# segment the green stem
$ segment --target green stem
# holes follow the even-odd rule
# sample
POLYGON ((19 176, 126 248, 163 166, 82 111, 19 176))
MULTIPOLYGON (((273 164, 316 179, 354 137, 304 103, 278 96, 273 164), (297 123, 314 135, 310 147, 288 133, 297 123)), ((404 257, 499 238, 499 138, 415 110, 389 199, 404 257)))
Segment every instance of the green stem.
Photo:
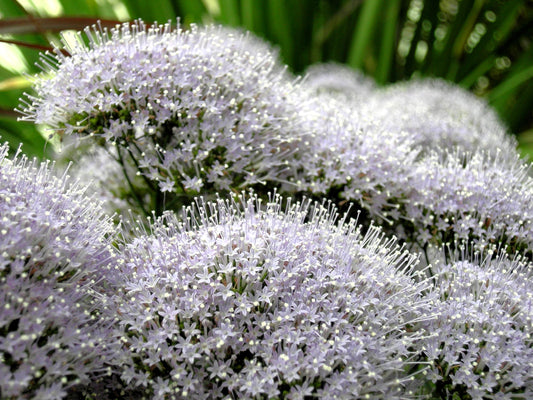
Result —
POLYGON ((134 197, 137 203, 146 217, 149 217, 150 215, 146 210, 141 199, 135 190, 133 185, 127 173, 123 157, 120 149, 120 145, 118 145, 117 148, 118 157, 123 173, 123 174, 134 197))

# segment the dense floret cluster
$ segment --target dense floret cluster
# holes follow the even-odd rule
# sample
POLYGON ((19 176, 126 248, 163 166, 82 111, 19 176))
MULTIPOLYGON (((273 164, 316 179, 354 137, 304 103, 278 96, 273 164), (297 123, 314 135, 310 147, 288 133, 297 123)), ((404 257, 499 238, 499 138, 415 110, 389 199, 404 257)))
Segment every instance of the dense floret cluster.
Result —
POLYGON ((396 211, 398 204, 393 199, 401 199, 407 181, 412 172, 412 167, 418 153, 409 135, 405 133, 390 135, 366 116, 354 108, 352 104, 328 93, 313 94, 306 92, 308 98, 301 106, 301 114, 305 116, 307 130, 315 133, 310 140, 311 152, 302 153, 303 170, 297 183, 310 193, 333 195, 345 200, 353 201, 369 210, 373 216, 387 219, 388 215, 396 211))
POLYGON ((22 112, 27 120, 47 124, 65 135, 90 135, 99 138, 105 145, 116 144, 119 160, 131 158, 147 181, 157 192, 168 193, 170 204, 173 194, 179 197, 201 193, 206 195, 271 181, 280 182, 286 180, 288 171, 298 168, 293 155, 300 146, 304 132, 294 116, 297 104, 290 99, 296 86, 268 46, 239 32, 212 26, 171 29, 170 24, 147 27, 138 20, 134 25, 126 24, 110 31, 93 29, 85 32, 90 41, 89 45, 67 46, 68 57, 57 51, 55 57, 48 55, 43 60, 44 70, 53 74, 52 78, 37 80, 35 87, 38 96, 28 96, 28 102, 22 112))
POLYGON ((305 168, 299 183, 306 182, 306 190, 355 202, 370 211, 372 216, 393 226, 396 234, 414 244, 416 248, 423 249, 430 245, 440 246, 449 242, 473 241, 478 248, 510 246, 511 251, 521 250, 530 253, 532 249, 533 181, 529 173, 530 166, 516 155, 499 153, 491 154, 480 151, 468 153, 456 147, 449 151, 427 149, 424 155, 410 132, 404 131, 395 133, 337 99, 323 94, 314 96, 316 103, 307 110, 308 122, 316 133, 311 141, 314 152, 303 156, 305 168))
MULTIPOLYGON (((306 190, 344 201, 353 201, 368 210, 373 217, 391 226, 396 234, 413 244, 413 249, 427 250, 428 246, 440 246, 447 243, 471 242, 480 249, 510 246, 510 252, 523 251, 530 254, 533 249, 531 240, 533 210, 532 195, 533 181, 529 173, 529 164, 519 158, 514 142, 486 104, 460 89, 436 80, 421 81, 369 92, 369 101, 360 103, 348 100, 350 90, 356 90, 346 77, 347 92, 340 96, 337 90, 328 90, 326 78, 319 75, 318 85, 311 80, 310 100, 302 103, 301 112, 306 115, 309 131, 314 132, 311 142, 312 152, 303 156, 304 168, 299 182, 307 182, 306 190), (445 110, 431 111, 448 98, 445 110), (472 104, 471 114, 467 107, 472 104)), ((325 76, 331 69, 319 68, 325 76)))
POLYGON ((376 90, 376 84, 372 79, 353 69, 341 64, 331 63, 315 64, 310 66, 305 72, 305 86, 315 93, 326 93, 337 96, 342 100, 362 104, 372 96, 376 90))
POLYGON ((109 356, 112 343, 92 293, 104 277, 104 272, 111 255, 107 236, 113 230, 109 218, 103 216, 98 205, 84 195, 84 189, 73 184, 67 176, 55 177, 48 165, 31 162, 19 155, 13 159, 7 158, 7 144, 0 148, 0 366, 0 398, 5 399, 55 399, 63 397, 69 387, 88 381, 90 376, 105 371, 104 363, 109 356))
POLYGON ((434 152, 421 161, 413 165, 414 169, 407 186, 410 190, 408 201, 403 203, 405 218, 412 223, 414 241, 423 248, 430 244, 442 245, 470 242, 479 249, 488 248, 493 250, 508 246, 511 253, 518 251, 530 255, 533 248, 533 180, 529 174, 529 166, 515 156, 514 164, 504 161, 499 157, 493 158, 482 152, 477 152, 471 155, 464 155, 459 152, 451 154, 441 154, 434 152))
POLYGON ((533 398, 533 290, 531 266, 517 259, 510 260, 501 254, 493 260, 488 256, 463 257, 449 264, 440 264, 435 270, 436 278, 435 287, 441 300, 435 304, 436 319, 432 320, 428 329, 432 334, 424 348, 428 358, 433 361, 433 372, 431 376, 437 383, 436 392, 440 398, 450 398, 493 399, 533 398))
POLYGON ((0 148, 0 398, 199 399, 261 398, 284 399, 332 398, 341 399, 509 399, 533 397, 533 266, 533 183, 529 163, 520 158, 505 127, 485 103, 463 89, 436 79, 416 80, 378 89, 371 79, 338 64, 312 65, 303 77, 292 76, 281 63, 275 49, 263 41, 236 30, 214 26, 181 28, 138 21, 111 29, 87 28, 76 43, 42 56, 43 75, 35 79, 35 95, 27 95, 22 106, 23 119, 49 125, 66 143, 63 158, 76 164, 69 169, 84 185, 75 184, 65 175, 58 179, 49 165, 30 162, 20 155, 8 160, 6 145, 0 148), (139 221, 119 224, 102 215, 101 204, 85 196, 86 190, 105 203, 104 208, 119 219, 131 216, 139 221), (338 208, 347 214, 337 222, 338 208), (363 210, 354 221, 356 206, 363 210))
POLYGON ((481 151, 514 157, 516 144, 494 111, 480 98, 456 85, 437 79, 419 79, 406 82, 397 83, 373 92, 362 105, 363 109, 372 116, 380 126, 394 134, 404 131, 409 132, 417 146, 429 151, 459 151, 467 153, 481 151))
POLYGON ((263 207, 257 198, 251 198, 238 205, 221 201, 187 210, 181 221, 170 214, 154 226, 152 235, 138 237, 121 252, 119 281, 120 295, 116 299, 124 348, 117 360, 123 370, 122 377, 129 384, 146 386, 153 399, 176 398, 276 398, 299 399, 315 396, 322 398, 410 398, 406 388, 412 386, 408 371, 414 345, 422 338, 416 327, 422 315, 427 315, 428 298, 421 296, 429 284, 415 282, 413 268, 416 258, 384 238, 377 228, 372 227, 364 236, 354 222, 334 224, 335 215, 322 207, 297 204, 283 208, 279 198, 263 207))

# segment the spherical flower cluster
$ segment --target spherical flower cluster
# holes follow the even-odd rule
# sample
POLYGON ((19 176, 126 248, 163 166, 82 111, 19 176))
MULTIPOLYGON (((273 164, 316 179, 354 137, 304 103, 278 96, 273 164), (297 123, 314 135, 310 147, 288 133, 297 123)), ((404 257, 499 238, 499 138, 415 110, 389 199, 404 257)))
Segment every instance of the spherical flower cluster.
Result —
POLYGON ((313 136, 310 140, 312 151, 302 157, 305 167, 299 181, 306 183, 306 190, 342 200, 354 201, 369 210, 372 217, 388 223, 400 237, 414 244, 414 248, 428 250, 428 245, 440 246, 446 243, 472 242, 479 249, 488 247, 495 248, 509 246, 509 252, 522 251, 530 254, 533 249, 533 196, 533 181, 528 175, 528 165, 520 159, 505 131, 483 101, 472 99, 460 88, 434 80, 397 85, 390 100, 385 94, 387 90, 374 94, 369 102, 356 104, 328 91, 308 92, 301 108, 313 136), (437 125, 442 122, 439 112, 431 110, 446 98, 450 98, 448 103, 461 110, 456 119, 446 117, 449 123, 442 125, 440 130, 431 128, 433 114, 437 125), (389 104, 401 103, 401 97, 407 106, 419 101, 420 107, 413 107, 412 114, 400 107, 401 113, 394 112, 384 113, 389 104), (470 137, 459 135, 454 126, 465 127, 473 132, 470 137), (466 104, 473 104, 471 120, 467 120, 466 104), (496 150, 496 142, 504 146, 496 150), (410 129, 419 122, 419 129, 410 129), (492 149, 483 152, 484 145, 492 149))
POLYGON ((414 354, 413 348, 422 338, 417 326, 427 315, 428 298, 422 295, 429 285, 424 281, 417 283, 414 271, 415 257, 384 238, 378 229, 372 226, 364 236, 354 221, 335 224, 335 214, 320 206, 310 207, 308 203, 283 206, 279 197, 262 206, 259 199, 241 197, 238 204, 222 201, 205 204, 199 201, 195 210, 189 208, 180 219, 168 214, 153 226, 151 234, 138 237, 124 248, 120 258, 118 280, 119 294, 115 299, 120 329, 117 333, 124 345, 115 362, 123 370, 122 379, 131 386, 145 387, 152 399, 176 398, 273 398, 302 399, 311 397, 347 399, 362 398, 414 398, 416 381, 409 372, 414 354))
POLYGON ((406 131, 413 137, 415 144, 425 150, 474 152, 479 150, 495 154, 500 153, 513 157, 516 153, 516 144, 494 110, 484 100, 456 85, 439 79, 421 79, 397 83, 376 91, 362 105, 365 114, 371 115, 374 120, 385 129, 395 133, 406 131))
POLYGON ((305 92, 302 87, 302 93, 305 100, 301 102, 301 112, 307 124, 306 130, 314 134, 309 140, 311 151, 302 155, 303 171, 298 182, 304 189, 313 193, 331 195, 356 202, 370 211, 373 216, 387 219, 390 214, 394 215, 398 207, 397 203, 402 198, 405 184, 412 172, 412 166, 418 153, 409 135, 405 133, 392 135, 361 113, 353 103, 328 93, 314 93, 310 90, 305 92))
POLYGON ((38 164, 18 155, 12 160, 7 158, 7 144, 0 148, 0 398, 5 399, 59 399, 65 396, 69 387, 88 381, 90 376, 104 372, 104 363, 110 352, 108 329, 100 319, 92 292, 103 276, 103 272, 111 255, 106 235, 111 234, 110 220, 103 216, 99 207, 84 195, 84 189, 72 183, 67 176, 56 178, 47 164, 38 164))
POLYGON ((85 31, 91 45, 68 47, 69 57, 57 51, 56 66, 50 66, 49 55, 42 59, 53 78, 36 80, 37 97, 29 96, 24 118, 48 124, 66 133, 93 135, 106 143, 118 144, 113 159, 119 166, 111 169, 124 177, 112 190, 119 199, 148 216, 153 208, 158 215, 165 209, 177 209, 198 193, 212 197, 214 193, 270 181, 287 193, 306 191, 341 201, 355 201, 374 217, 400 227, 400 235, 423 246, 459 239, 479 241, 480 248, 489 243, 530 246, 530 186, 504 127, 486 104, 459 88, 436 80, 414 81, 379 90, 373 88, 372 82, 340 66, 332 64, 313 66, 300 84, 291 81, 271 48, 260 40, 226 28, 210 26, 186 31, 157 25, 147 29, 141 21, 107 31, 85 31))
POLYGON ((430 322, 428 329, 432 334, 425 346, 425 353, 433 363, 434 368, 430 376, 435 382, 435 398, 470 398, 474 400, 499 399, 533 398, 533 272, 531 266, 516 259, 510 260, 501 254, 493 260, 489 255, 474 257, 463 257, 449 264, 439 264, 435 270, 435 286, 441 300, 435 303, 434 313, 439 316, 430 322))
POLYGON ((305 72, 305 86, 316 93, 327 93, 331 95, 338 96, 344 101, 351 101, 355 104, 360 104, 367 100, 373 94, 376 89, 376 85, 372 78, 368 77, 357 71, 347 66, 331 62, 329 63, 311 65, 305 72))
POLYGON ((413 173, 405 186, 409 188, 408 201, 403 203, 401 213, 405 218, 405 226, 409 226, 409 234, 422 248, 429 244, 452 244, 457 242, 470 241, 479 249, 489 246, 496 248, 508 246, 511 253, 518 251, 531 255, 533 248, 533 180, 528 174, 529 166, 516 156, 513 164, 503 162, 498 156, 491 157, 479 152, 469 155, 454 153, 444 154, 433 153, 413 165, 413 173))
POLYGON ((53 76, 37 79, 35 85, 36 96, 27 95, 23 119, 48 124, 62 134, 92 135, 107 143, 116 143, 120 159, 131 158, 152 189, 163 193, 189 196, 199 193, 209 194, 271 181, 280 182, 286 180, 290 170, 298 167, 293 157, 304 134, 295 115, 297 103, 286 100, 293 95, 296 85, 279 63, 276 54, 260 41, 229 29, 213 26, 172 29, 170 23, 147 28, 142 21, 108 30, 84 30, 90 44, 66 45, 67 57, 57 50, 55 56, 45 55, 42 60, 44 70, 53 76))

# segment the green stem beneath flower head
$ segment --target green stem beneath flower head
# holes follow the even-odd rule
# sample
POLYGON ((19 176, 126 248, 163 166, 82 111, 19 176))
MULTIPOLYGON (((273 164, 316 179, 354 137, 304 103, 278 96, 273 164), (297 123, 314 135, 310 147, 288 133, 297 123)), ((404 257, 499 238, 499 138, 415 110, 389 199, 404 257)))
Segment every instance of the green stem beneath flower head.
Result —
POLYGON ((124 176, 127 182, 131 192, 135 200, 145 216, 149 218, 150 215, 146 210, 142 201, 142 200, 137 193, 127 173, 123 157, 121 152, 120 145, 117 146, 117 151, 119 162, 121 166, 123 173, 124 176))
MULTIPOLYGON (((172 207, 165 207, 167 206, 171 206, 176 203, 177 199, 172 199, 168 201, 159 188, 153 181, 147 178, 147 176, 141 173, 142 178, 148 187, 153 194, 154 204, 154 210, 157 215, 161 215, 164 210, 172 207)), ((175 184, 176 183, 183 194, 188 200, 191 196, 187 194, 187 191, 184 186, 181 179, 175 179, 175 184)), ((126 149, 135 166, 138 171, 140 171, 139 164, 130 148, 126 146, 126 149)), ((142 153, 141 149, 138 146, 134 141, 129 142, 135 147, 136 151, 140 154, 142 153)), ((151 137, 153 145, 155 146, 159 144, 151 137)), ((181 178, 183 178, 178 170, 174 172, 181 178)), ((174 192, 175 198, 180 197, 174 192)), ((175 171, 171 171, 171 174, 175 171)))
POLYGON ((156 215, 162 215, 162 213, 165 209, 165 197, 163 193, 159 190, 158 190, 156 191, 155 192, 155 202, 154 207, 156 215))
MULTIPOLYGON (((141 175, 146 184, 149 188, 151 190, 154 192, 158 191, 157 187, 152 184, 154 183, 143 174, 141 172, 141 175)), ((126 147, 127 150, 129 155, 134 163, 138 171, 140 172, 140 169, 139 164, 131 151, 129 147, 126 147)), ((136 150, 141 154, 142 152, 134 141, 131 141, 132 145, 135 146, 136 150)))
MULTIPOLYGON (((157 185, 154 185, 152 181, 146 177, 146 175, 140 173, 144 181, 153 194, 154 202, 154 210, 157 215, 161 215, 165 207, 165 196, 163 196, 157 185)), ((135 165, 136 169, 140 172, 140 168, 138 162, 134 156, 130 148, 129 147, 125 149, 127 149, 128 153, 132 160, 135 165)), ((140 154, 141 151, 135 142, 131 142, 135 147, 140 154)))

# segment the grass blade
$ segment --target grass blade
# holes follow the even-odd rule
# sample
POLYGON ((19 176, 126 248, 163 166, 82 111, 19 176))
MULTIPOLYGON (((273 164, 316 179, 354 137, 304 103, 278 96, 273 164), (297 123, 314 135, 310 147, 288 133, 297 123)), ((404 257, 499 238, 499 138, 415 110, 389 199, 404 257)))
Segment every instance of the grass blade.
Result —
POLYGON ((268 20, 269 24, 268 28, 269 36, 273 38, 276 43, 280 45, 281 56, 288 63, 292 64, 293 60, 293 44, 291 27, 292 27, 285 1, 283 0, 271 0, 268 4, 269 19, 268 20))
POLYGON ((532 79, 533 79, 533 65, 525 69, 510 76, 493 89, 490 92, 488 96, 489 102, 494 102, 500 99, 508 96, 515 90, 524 83, 532 79))
POLYGON ((459 85, 467 89, 471 87, 476 83, 478 79, 492 69, 496 61, 497 56, 493 55, 482 61, 474 70, 473 70, 465 77, 459 81, 459 85))
POLYGON ((122 2, 126 7, 131 18, 132 19, 140 18, 147 22, 152 22, 156 21, 160 23, 164 23, 170 20, 175 20, 177 15, 172 3, 171 0, 152 0, 148 1, 126 0, 122 0, 122 2))
POLYGON ((390 0, 385 10, 383 25, 384 27, 378 58, 377 67, 374 74, 374 78, 378 83, 382 84, 386 83, 389 79, 390 72, 393 64, 395 53, 397 38, 396 32, 397 30, 397 23, 401 4, 401 0, 390 0))
POLYGON ((263 11, 266 5, 265 0, 241 0, 241 11, 242 23, 245 28, 261 36, 265 36, 266 31, 263 16, 264 15, 263 11))
POLYGON ((348 53, 347 62, 349 65, 356 69, 362 69, 367 51, 369 45, 376 26, 380 18, 380 10, 383 9, 382 0, 367 0, 362 5, 352 38, 351 46, 348 53))
POLYGON ((433 67, 437 76, 444 76, 448 73, 453 56, 454 47, 457 39, 462 30, 462 27, 469 15, 470 11, 473 7, 476 0, 464 0, 459 3, 459 7, 454 19, 448 26, 446 35, 444 39, 444 44, 443 48, 440 52, 436 52, 433 61, 433 67))
POLYGON ((222 23, 227 25, 236 26, 240 25, 241 21, 239 10, 238 0, 219 0, 220 14, 219 19, 222 23))
POLYGON ((504 45, 505 42, 515 25, 517 16, 524 2, 519 0, 515 0, 504 3, 500 9, 486 9, 495 15, 496 20, 489 25, 485 24, 487 30, 470 54, 466 57, 459 70, 457 77, 461 79, 480 63, 492 54, 496 52, 500 46, 504 45))
POLYGON ((203 17, 207 14, 207 10, 203 3, 199 0, 194 1, 188 0, 177 0, 173 3, 177 6, 175 12, 179 15, 182 22, 187 25, 191 23, 198 23, 202 22, 203 17))

